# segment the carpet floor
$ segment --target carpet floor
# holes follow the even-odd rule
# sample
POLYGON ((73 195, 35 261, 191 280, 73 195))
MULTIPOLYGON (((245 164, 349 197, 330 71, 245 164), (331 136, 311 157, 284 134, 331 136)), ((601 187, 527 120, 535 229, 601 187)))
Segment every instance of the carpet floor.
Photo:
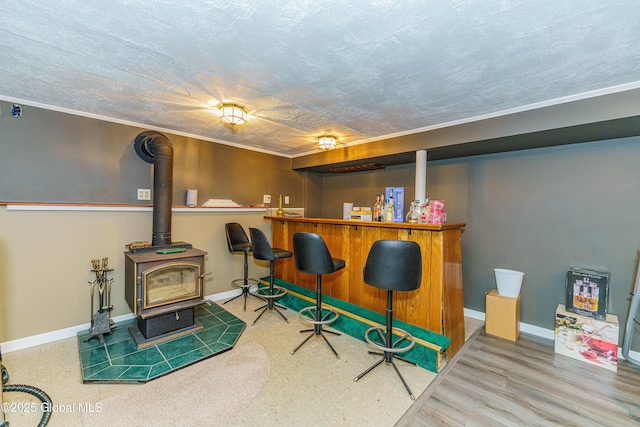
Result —
MULTIPOLYGON (((93 425, 80 410, 80 404, 96 407, 99 402, 105 412, 115 397, 127 393, 134 395, 148 386, 161 381, 171 384, 184 372, 223 357, 233 358, 236 351, 253 342, 258 343, 268 355, 269 366, 255 371, 251 376, 268 375, 268 380, 265 386, 247 406, 237 407, 229 418, 209 420, 211 426, 257 427, 266 425, 289 426, 392 426, 413 403, 392 367, 382 365, 356 383, 353 378, 370 366, 378 358, 367 353, 368 347, 364 342, 347 335, 327 337, 341 357, 337 359, 322 339, 313 338, 292 356, 291 351, 308 335, 298 332, 308 326, 300 321, 296 310, 283 310, 289 324, 276 313, 265 313, 255 325, 251 325, 258 315, 254 310, 264 303, 251 296, 244 312, 242 298, 225 304, 224 308, 247 324, 234 349, 161 378, 142 384, 83 383, 76 337, 66 339, 18 351, 3 354, 3 364, 9 369, 12 384, 29 384, 44 390, 58 406, 47 427, 89 427, 93 425)), ((207 410, 208 402, 207 394, 212 393, 228 402, 247 397, 235 391, 233 386, 218 382, 210 376, 199 389, 192 388, 188 400, 189 414, 184 418, 192 426, 191 415, 197 420, 200 413, 207 410)), ((400 362, 398 366, 414 394, 418 396, 436 376, 433 372, 400 362)), ((163 421, 173 397, 159 399, 154 396, 148 399, 153 408, 143 414, 155 425, 173 425, 163 421)), ((11 426, 35 426, 42 413, 36 412, 9 412, 6 417, 11 426)), ((119 405, 119 413, 109 417, 108 426, 143 425, 136 422, 124 421, 130 410, 119 405)), ((4 393, 4 401, 38 404, 26 393, 4 393)))
POLYGON ((83 425, 95 427, 104 427, 118 425, 125 426, 154 427, 159 425, 174 426, 205 427, 222 424, 245 408, 255 399, 265 386, 269 377, 270 365, 269 359, 263 347, 255 342, 248 342, 225 353, 200 362, 169 375, 131 389, 101 401, 95 412, 82 412, 83 425))

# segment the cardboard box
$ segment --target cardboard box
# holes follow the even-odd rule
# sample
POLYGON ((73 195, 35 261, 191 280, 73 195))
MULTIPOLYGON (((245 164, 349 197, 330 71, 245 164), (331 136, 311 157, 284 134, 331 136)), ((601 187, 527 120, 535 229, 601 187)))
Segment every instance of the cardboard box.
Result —
POLYGON ((610 273, 576 268, 570 268, 567 273, 566 280, 566 309, 567 311, 601 320, 606 320, 608 299, 608 294, 610 273))
POLYGON ((616 372, 617 370, 619 326, 617 316, 608 314, 605 321, 597 320, 589 317, 566 311, 565 305, 559 304, 556 311, 555 328, 555 353, 570 357, 586 363, 616 372))
POLYGON ((516 298, 511 298, 499 295, 497 289, 487 291, 486 299, 485 329, 486 333, 513 341, 517 340, 519 336, 521 295, 516 298))

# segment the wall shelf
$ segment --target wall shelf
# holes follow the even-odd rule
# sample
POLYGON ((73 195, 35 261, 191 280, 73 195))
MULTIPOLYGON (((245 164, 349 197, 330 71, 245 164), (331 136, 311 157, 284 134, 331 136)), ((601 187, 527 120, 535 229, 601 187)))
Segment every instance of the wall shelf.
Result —
MULTIPOLYGON (((153 207, 149 205, 104 204, 88 204, 62 203, 58 204, 50 203, 35 203, 13 202, 0 202, 0 205, 5 205, 8 211, 108 211, 137 212, 152 211, 153 207)), ((171 212, 188 212, 199 213, 222 212, 266 212, 268 208, 257 206, 225 207, 199 207, 173 206, 171 212)))

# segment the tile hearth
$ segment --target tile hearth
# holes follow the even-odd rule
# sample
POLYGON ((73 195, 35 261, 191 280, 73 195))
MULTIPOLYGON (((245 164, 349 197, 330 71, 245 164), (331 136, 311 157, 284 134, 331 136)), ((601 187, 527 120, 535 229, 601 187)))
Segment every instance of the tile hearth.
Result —
POLYGON ((230 313, 213 301, 195 308, 195 317, 204 326, 202 330, 138 350, 128 327, 136 322, 135 319, 118 323, 112 333, 104 336, 104 344, 97 339, 87 340, 90 336, 88 331, 78 333, 78 340, 83 383, 101 382, 106 383, 143 383, 229 350, 233 348, 246 326, 245 322, 230 313))

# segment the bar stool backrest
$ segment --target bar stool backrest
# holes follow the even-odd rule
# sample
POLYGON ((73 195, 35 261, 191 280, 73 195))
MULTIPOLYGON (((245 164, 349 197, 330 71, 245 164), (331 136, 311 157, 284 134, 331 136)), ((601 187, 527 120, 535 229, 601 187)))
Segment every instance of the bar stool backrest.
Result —
POLYGON ((249 227, 252 246, 252 250, 254 258, 262 260, 267 260, 272 261, 276 259, 273 249, 266 236, 260 229, 249 227))
POLYGON ((333 260, 324 240, 320 235, 314 233, 300 232, 296 232, 293 236, 293 248, 295 265, 298 271, 305 273, 319 275, 332 273, 337 270, 333 260))
POLYGON ((420 247, 416 242, 395 240, 380 240, 373 243, 368 255, 364 269, 364 283, 379 288, 394 291, 410 291, 419 288, 421 284, 422 268, 422 260, 420 247))
POLYGON ((247 244, 250 243, 247 235, 244 229, 241 224, 235 222, 233 223, 226 223, 225 228, 227 239, 228 247, 230 252, 244 251, 247 250, 247 244))

